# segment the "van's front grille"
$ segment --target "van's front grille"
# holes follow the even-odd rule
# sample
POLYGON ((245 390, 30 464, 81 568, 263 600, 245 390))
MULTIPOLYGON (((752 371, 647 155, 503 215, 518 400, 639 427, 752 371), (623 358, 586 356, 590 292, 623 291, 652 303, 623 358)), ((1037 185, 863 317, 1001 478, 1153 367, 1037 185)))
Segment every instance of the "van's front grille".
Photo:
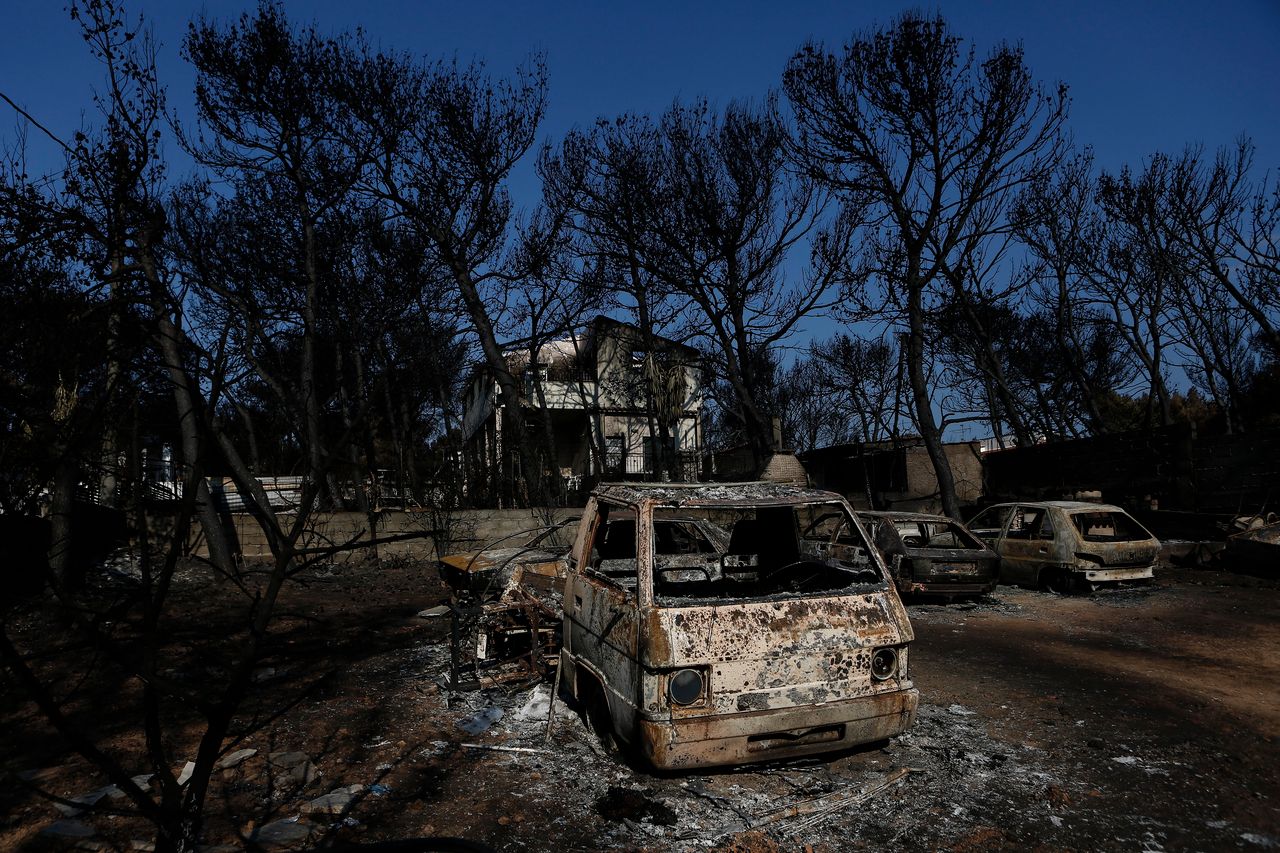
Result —
POLYGON ((826 726, 765 733, 748 737, 748 752, 761 752, 773 749, 786 748, 812 744, 839 741, 845 737, 845 724, 836 724, 826 726))

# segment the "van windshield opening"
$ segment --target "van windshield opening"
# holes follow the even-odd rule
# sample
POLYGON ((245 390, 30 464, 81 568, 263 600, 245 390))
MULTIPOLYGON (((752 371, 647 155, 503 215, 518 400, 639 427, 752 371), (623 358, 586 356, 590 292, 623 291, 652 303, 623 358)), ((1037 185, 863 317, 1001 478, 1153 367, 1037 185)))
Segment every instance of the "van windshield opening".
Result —
POLYGON ((885 582, 872 550, 841 503, 814 503, 778 506, 725 506, 686 508, 655 508, 652 534, 654 599, 659 606, 689 606, 693 604, 828 595, 862 591, 885 582))

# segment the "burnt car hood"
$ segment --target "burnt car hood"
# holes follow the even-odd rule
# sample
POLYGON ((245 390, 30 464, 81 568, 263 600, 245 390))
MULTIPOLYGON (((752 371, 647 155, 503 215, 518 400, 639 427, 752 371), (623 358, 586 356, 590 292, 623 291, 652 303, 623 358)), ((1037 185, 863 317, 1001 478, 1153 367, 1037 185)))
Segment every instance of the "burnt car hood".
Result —
POLYGON ((779 709, 841 700, 898 689, 910 685, 897 682, 873 682, 869 674, 871 654, 876 647, 904 645, 914 639, 910 623, 897 595, 887 589, 867 593, 729 603, 723 605, 654 609, 647 625, 650 666, 672 668, 703 665, 711 667, 711 706, 697 713, 731 713, 747 710, 779 709))
POLYGON ((457 592, 466 592, 485 598, 500 598, 517 577, 517 568, 527 580, 534 576, 544 576, 548 582, 565 575, 567 549, 549 550, 516 547, 446 555, 438 560, 441 578, 457 592))

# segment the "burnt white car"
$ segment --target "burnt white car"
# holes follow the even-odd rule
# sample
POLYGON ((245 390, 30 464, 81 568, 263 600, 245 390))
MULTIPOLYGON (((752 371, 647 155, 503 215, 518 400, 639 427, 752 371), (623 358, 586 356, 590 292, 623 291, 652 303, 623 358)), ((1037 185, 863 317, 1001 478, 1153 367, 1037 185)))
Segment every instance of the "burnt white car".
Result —
POLYGON ((1003 582, 1067 592, 1090 592, 1103 583, 1152 579, 1161 543, 1131 516, 1118 506, 1074 501, 1045 501, 997 504, 982 511, 968 523, 969 530, 1000 554, 1000 574, 1003 582))

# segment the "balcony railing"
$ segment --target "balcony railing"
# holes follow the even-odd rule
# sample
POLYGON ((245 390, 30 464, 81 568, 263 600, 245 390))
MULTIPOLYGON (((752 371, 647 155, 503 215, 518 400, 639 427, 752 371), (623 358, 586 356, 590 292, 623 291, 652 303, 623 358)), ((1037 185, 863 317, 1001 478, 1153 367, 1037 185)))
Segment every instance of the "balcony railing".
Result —
MULTIPOLYGON (((627 453, 611 452, 606 455, 602 476, 606 479, 652 481, 668 479, 671 468, 668 464, 668 471, 661 470, 656 454, 646 453, 627 453)), ((697 482, 700 478, 700 460, 697 453, 688 451, 676 452, 674 471, 676 480, 682 482, 697 482)))

